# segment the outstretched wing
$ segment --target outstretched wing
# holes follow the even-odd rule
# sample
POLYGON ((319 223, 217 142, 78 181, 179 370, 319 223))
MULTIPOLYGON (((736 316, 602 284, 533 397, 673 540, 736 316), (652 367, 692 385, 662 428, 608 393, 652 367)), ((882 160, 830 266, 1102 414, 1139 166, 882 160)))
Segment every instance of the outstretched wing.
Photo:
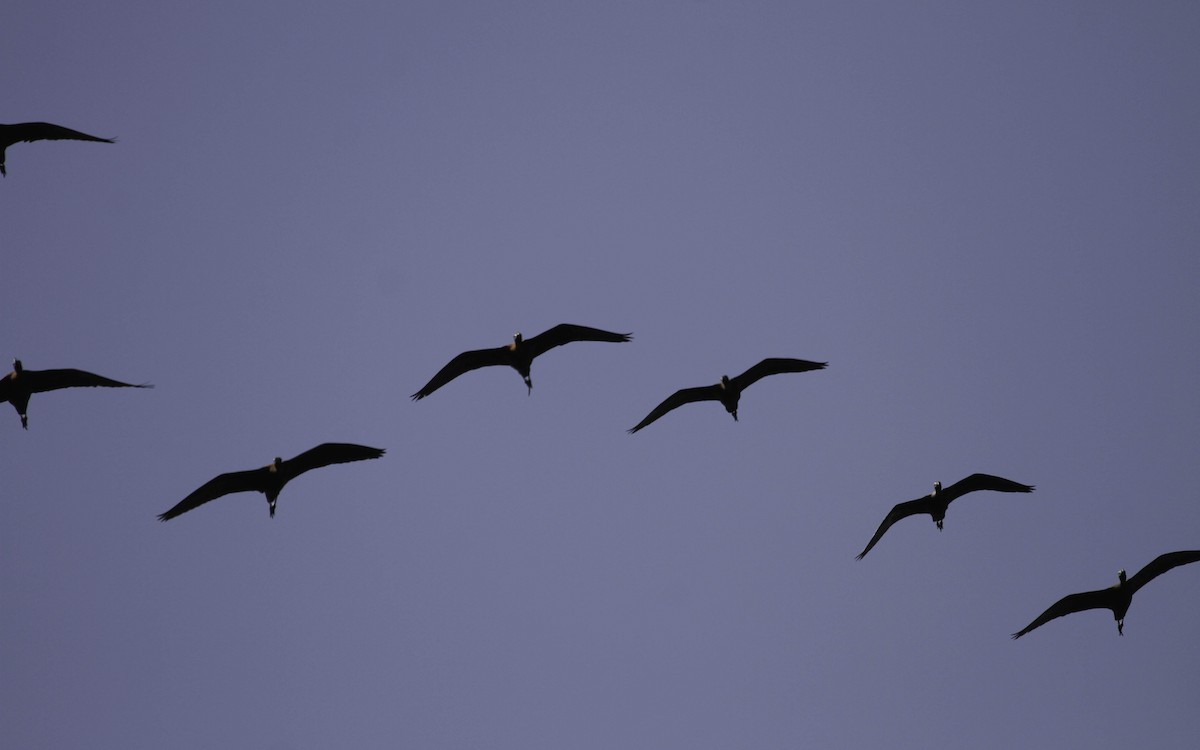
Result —
POLYGON ((264 467, 256 469, 222 474, 210 480, 190 494, 169 510, 159 515, 158 519, 165 522, 214 499, 233 493, 259 490, 265 486, 269 469, 264 467))
POLYGON ((1112 591, 1107 589, 1072 594, 1064 597, 1052 605, 1028 625, 1019 631, 1010 635, 1014 640, 1052 620, 1076 612, 1099 608, 1108 608, 1112 600, 1112 591))
POLYGON ((508 346, 463 352, 455 357, 448 363, 423 387, 411 396, 414 401, 419 400, 429 395, 450 381, 467 372, 487 366, 507 364, 510 351, 508 346))
POLYGON ((386 450, 356 444, 338 443, 323 443, 282 463, 279 470, 286 481, 310 470, 334 464, 380 458, 386 450))
POLYGON ((722 389, 720 384, 700 387, 681 389, 664 400, 657 406, 640 422, 634 427, 628 430, 629 434, 634 434, 674 409, 691 402, 710 400, 720 400, 722 389))
POLYGON ((874 535, 861 553, 855 557, 860 560, 869 552, 892 525, 902 519, 912 515, 930 512, 930 501, 929 497, 926 497, 900 503, 894 506, 883 520, 874 535))
POLYGON ((632 334, 615 333, 589 327, 571 324, 560 324, 525 341, 524 346, 527 350, 531 359, 536 357, 555 347, 576 341, 627 342, 631 340, 632 334))
POLYGON ((1034 486, 1022 484, 1001 477, 980 473, 975 473, 941 490, 944 501, 948 503, 968 493, 981 490, 986 490, 1004 492, 1021 492, 1026 493, 1034 491, 1034 486))
POLYGON ((66 388, 77 387, 118 387, 153 388, 152 384, 132 384, 114 380, 88 372, 76 369, 52 369, 33 371, 27 370, 20 376, 28 379, 28 387, 31 393, 44 392, 66 388))
POLYGON ((114 139, 102 138, 50 123, 42 122, 32 122, 8 125, 5 134, 8 144, 19 142, 30 142, 40 140, 65 140, 63 139, 113 143, 114 139))
POLYGON ((1145 566, 1125 583, 1131 595, 1156 577, 1176 567, 1200 560, 1200 551, 1193 550, 1168 553, 1159 556, 1145 566))
POLYGON ((784 373, 795 373, 823 369, 827 366, 827 363, 809 361, 800 359, 782 358, 766 358, 736 377, 731 379, 735 387, 740 391, 766 376, 784 373))

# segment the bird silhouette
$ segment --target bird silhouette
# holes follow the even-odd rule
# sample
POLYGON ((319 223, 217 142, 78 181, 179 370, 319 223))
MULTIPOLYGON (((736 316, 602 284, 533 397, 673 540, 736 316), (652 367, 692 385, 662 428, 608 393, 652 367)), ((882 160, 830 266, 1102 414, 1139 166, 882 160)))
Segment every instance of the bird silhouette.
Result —
POLYGON ((274 518, 277 499, 283 487, 291 480, 307 471, 334 464, 380 458, 386 450, 359 445, 344 443, 324 443, 285 461, 278 457, 269 465, 255 469, 221 474, 205 483, 167 511, 158 516, 160 521, 167 521, 210 501, 228 494, 249 491, 263 492, 268 502, 270 517, 274 518))
POLYGON ((133 384, 117 381, 88 372, 75 369, 24 370, 21 360, 15 359, 13 363, 14 370, 0 379, 0 404, 8 400, 20 416, 22 428, 28 429, 27 407, 32 394, 74 387, 111 387, 154 388, 149 384, 133 384))
POLYGON ((981 490, 1028 493, 1034 491, 1034 486, 1021 484, 1007 479, 987 474, 975 473, 943 489, 940 482, 934 482, 933 492, 921 498, 897 504, 889 512, 863 551, 856 557, 860 560, 870 551, 893 524, 906 517, 918 514, 930 514, 940 531, 943 527, 943 521, 949 504, 954 500, 968 493, 981 490))
POLYGON ((627 432, 634 434, 674 409, 688 403, 711 400, 719 401, 736 422, 738 406, 742 391, 765 376, 786 373, 796 373, 824 369, 827 363, 787 358, 767 358, 732 379, 723 374, 718 384, 678 390, 659 404, 640 422, 627 432))
POLYGON ((411 396, 414 401, 425 398, 447 383, 469 371, 488 366, 507 365, 515 369, 522 377, 530 394, 532 388, 530 369, 533 359, 551 349, 569 343, 579 341, 626 342, 631 340, 632 334, 614 333, 590 327, 570 324, 560 324, 527 340, 519 332, 515 334, 511 344, 495 348, 467 351, 456 356, 447 364, 423 387, 411 396))
POLYGON ((6 176, 5 152, 8 147, 19 142, 31 142, 41 140, 75 140, 111 143, 115 143, 115 139, 102 138, 50 123, 40 122, 30 122, 13 124, 0 124, 0 175, 6 176))
POLYGON ((1016 639, 1052 620, 1072 613, 1093 609, 1110 609, 1117 625, 1119 635, 1123 635, 1123 622, 1133 596, 1139 589, 1158 576, 1176 567, 1200 560, 1200 550, 1189 550, 1163 554, 1153 560, 1132 577, 1127 579, 1125 569, 1118 571, 1118 583, 1105 589, 1072 594, 1064 597, 1052 605, 1028 625, 1010 636, 1016 639))

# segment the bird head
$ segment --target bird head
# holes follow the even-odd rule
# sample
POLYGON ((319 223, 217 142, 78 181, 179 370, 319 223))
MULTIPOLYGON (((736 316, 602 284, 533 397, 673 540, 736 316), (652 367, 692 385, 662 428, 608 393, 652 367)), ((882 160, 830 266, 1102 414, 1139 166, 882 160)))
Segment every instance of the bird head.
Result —
POLYGON ((1118 570, 1118 576, 1120 584, 1123 585, 1125 584, 1127 579, 1126 572, 1124 569, 1118 570))
POLYGON ((523 340, 523 336, 521 332, 516 332, 513 337, 514 344, 520 344, 523 340))
POLYGON ((20 359, 13 359, 13 367, 15 372, 19 373, 23 371, 23 365, 20 359))
MULTIPOLYGON (((277 456, 273 460, 272 464, 268 467, 271 472, 277 472, 280 468, 282 462, 282 458, 277 456)), ((274 503, 272 500, 272 516, 273 512, 274 503)))
POLYGON ((935 481, 933 484, 933 495, 937 495, 942 489, 942 485, 940 481, 935 481))
POLYGON ((730 386, 730 378, 726 375, 722 375, 720 381, 720 386, 724 389, 728 389, 730 386))

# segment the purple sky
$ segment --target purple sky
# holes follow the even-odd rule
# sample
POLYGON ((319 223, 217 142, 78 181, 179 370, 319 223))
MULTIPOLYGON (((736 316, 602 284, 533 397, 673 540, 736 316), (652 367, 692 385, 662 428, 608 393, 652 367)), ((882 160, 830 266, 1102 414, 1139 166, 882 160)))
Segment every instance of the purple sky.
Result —
POLYGON ((826 747, 1194 747, 1200 732, 1200 565, 1173 571, 1137 594, 1122 639, 1105 610, 1058 619, 1015 643, 1009 637, 1062 595, 1109 585, 1165 551, 1199 548, 1200 350, 1200 7, 1193 3, 594 3, 15 2, 6 4, 0 44, 1 121, 48 120, 120 142, 16 144, 0 187, 0 355, 34 368, 77 367, 157 389, 67 391, 33 397, 27 434, 8 405, 0 410, 0 745, 15 748, 460 748, 576 750, 826 747), (285 458, 328 440, 386 447, 384 459, 316 471, 287 486, 273 521, 260 495, 231 495, 163 525, 154 518, 212 476, 285 458), (497 346, 563 321, 634 333, 632 344, 571 344, 534 362, 532 397, 512 370, 473 371, 416 405, 407 398, 460 350, 497 346), (769 356, 829 361, 828 370, 763 380, 744 395, 737 424, 715 403, 685 406, 633 437, 624 433, 674 389, 711 383, 769 356), (924 516, 899 522, 862 562, 854 559, 889 508, 978 470, 1037 485, 1034 495, 975 494, 952 505, 942 534, 924 516))

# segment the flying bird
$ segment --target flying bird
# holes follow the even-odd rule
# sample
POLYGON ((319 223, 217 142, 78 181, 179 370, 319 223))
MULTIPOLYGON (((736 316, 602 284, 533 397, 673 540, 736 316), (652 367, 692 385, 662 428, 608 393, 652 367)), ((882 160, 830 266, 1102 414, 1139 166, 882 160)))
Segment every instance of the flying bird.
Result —
POLYGON ((131 384, 110 379, 85 371, 74 369, 25 370, 20 359, 15 359, 13 363, 14 370, 0 379, 0 404, 8 400, 20 416, 22 427, 26 429, 28 424, 27 411, 28 403, 32 394, 74 387, 114 387, 153 388, 150 384, 131 384))
POLYGON ((19 142, 31 142, 41 140, 73 140, 114 143, 115 139, 102 138, 50 123, 39 122, 12 124, 0 124, 0 175, 6 176, 5 159, 5 152, 8 147, 19 142))
POLYGON ((501 347, 463 352, 455 357, 447 364, 423 387, 410 397, 414 400, 420 400, 464 373, 483 367, 497 365, 507 365, 512 367, 521 375, 531 395, 530 365, 533 359, 551 349, 569 343, 579 341, 626 342, 631 340, 632 334, 614 333, 590 327, 570 324, 560 324, 526 341, 519 332, 514 335, 512 343, 501 347))
POLYGON ((1123 622, 1133 596, 1139 589, 1158 576, 1176 567, 1200 560, 1200 550, 1189 550, 1163 554, 1153 560, 1131 578, 1127 579, 1125 570, 1118 571, 1118 584, 1105 589, 1072 594, 1064 597, 1050 607, 1022 630, 1012 634, 1012 639, 1017 639, 1053 619, 1084 610, 1105 608, 1111 610, 1117 625, 1119 635, 1123 635, 1123 622))
POLYGON ((640 422, 627 432, 633 434, 644 428, 669 412, 687 403, 712 400, 721 402, 727 412, 737 421, 738 402, 743 391, 751 385, 766 376, 784 373, 796 373, 824 369, 827 363, 787 358, 767 358, 732 379, 723 374, 718 384, 678 390, 658 405, 640 422))
POLYGON ((334 464, 380 458, 386 450, 359 445, 344 443, 324 443, 285 461, 278 457, 269 465, 256 469, 225 473, 210 480, 158 517, 160 521, 167 521, 210 501, 228 494, 249 491, 262 492, 268 500, 270 516, 274 518, 277 498, 287 482, 308 471, 334 464))
POLYGON ((940 531, 943 527, 943 521, 949 504, 954 500, 968 493, 981 490, 1028 493, 1034 491, 1034 486, 1021 484, 1007 479, 987 474, 975 473, 943 489, 940 481, 933 484, 933 492, 923 497, 895 505, 882 522, 866 547, 856 558, 861 560, 876 544, 888 529, 899 520, 912 515, 921 514, 930 514, 940 531))

